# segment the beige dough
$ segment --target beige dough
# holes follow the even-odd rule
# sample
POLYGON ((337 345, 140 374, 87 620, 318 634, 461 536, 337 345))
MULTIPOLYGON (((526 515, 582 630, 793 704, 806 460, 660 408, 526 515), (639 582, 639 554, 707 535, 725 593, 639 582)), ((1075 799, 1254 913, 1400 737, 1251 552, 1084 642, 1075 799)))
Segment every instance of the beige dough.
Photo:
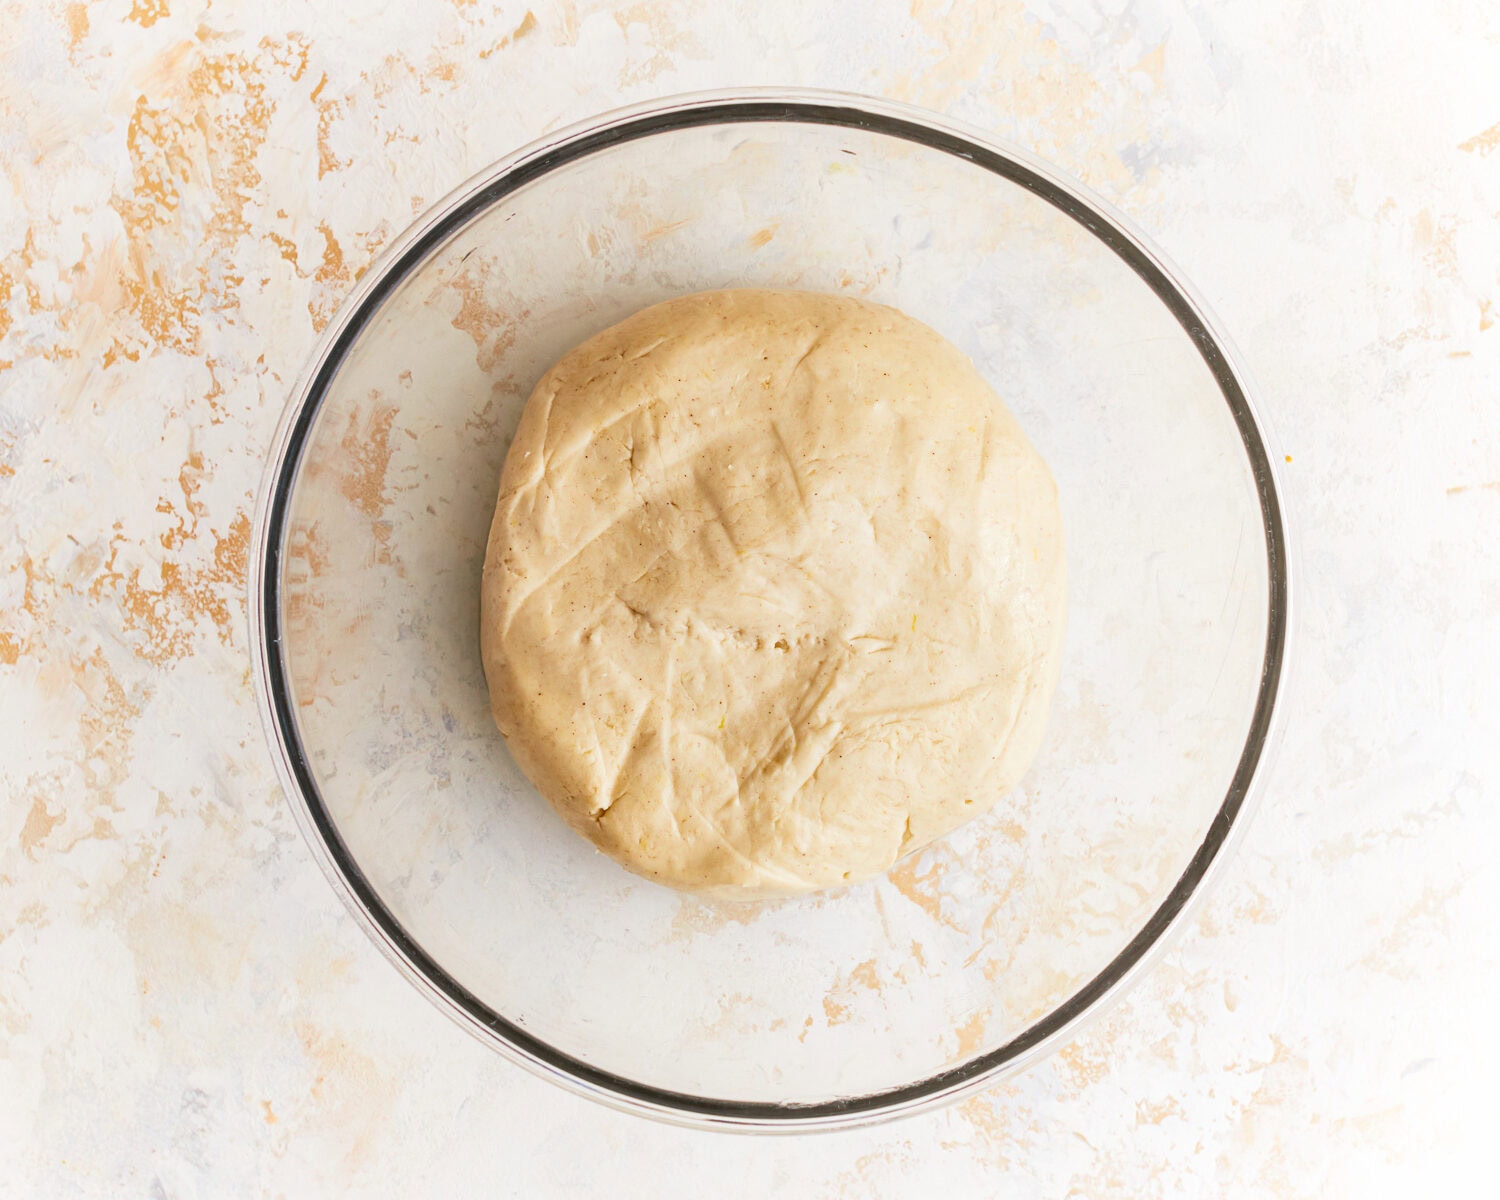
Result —
POLYGON ((733 897, 806 892, 867 878, 993 806, 1021 777, 1038 747, 1055 682, 1065 615, 1064 547, 1055 485, 1044 462, 964 355, 932 330, 890 308, 844 297, 790 291, 730 290, 681 297, 644 310, 573 349, 543 377, 530 398, 505 464, 483 572, 481 640, 495 719, 520 766, 570 825, 631 870, 673 887, 733 897))

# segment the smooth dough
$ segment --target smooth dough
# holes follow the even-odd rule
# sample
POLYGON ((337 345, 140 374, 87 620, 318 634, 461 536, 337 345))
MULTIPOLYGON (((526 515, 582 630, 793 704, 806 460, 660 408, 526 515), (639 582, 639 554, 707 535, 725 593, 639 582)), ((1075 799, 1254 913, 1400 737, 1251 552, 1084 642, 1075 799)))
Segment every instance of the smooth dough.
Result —
POLYGON ((495 719, 521 768, 572 826, 629 869, 672 887, 733 897, 808 892, 866 878, 990 808, 1023 775, 1039 744, 1058 669, 1065 614, 1064 549, 1055 482, 1015 421, 958 348, 900 311, 855 299, 795 291, 731 290, 689 295, 645 309, 575 348, 545 374, 530 397, 504 466, 483 576, 481 642, 495 719))

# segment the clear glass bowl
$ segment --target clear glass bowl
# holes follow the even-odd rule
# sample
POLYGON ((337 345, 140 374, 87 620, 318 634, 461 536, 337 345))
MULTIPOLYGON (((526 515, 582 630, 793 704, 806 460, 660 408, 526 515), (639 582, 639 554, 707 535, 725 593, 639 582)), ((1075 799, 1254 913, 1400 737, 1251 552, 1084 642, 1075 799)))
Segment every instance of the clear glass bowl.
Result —
POLYGON ((686 97, 622 111, 539 141, 461 187, 406 232, 362 279, 329 327, 279 426, 257 514, 250 601, 256 678, 269 740, 299 820, 328 875, 379 946, 437 1004, 482 1040, 536 1072, 603 1101, 682 1123, 768 1129, 844 1126, 918 1110, 977 1089, 1053 1048, 1123 986, 1184 914, 1242 823, 1273 725, 1288 624, 1288 570, 1274 463, 1233 355, 1201 304, 1139 233, 1048 166, 942 118, 895 104, 833 93, 744 91, 686 97), (1014 800, 868 885, 758 906, 702 902, 628 875, 567 829, 517 770, 491 721, 477 643, 479 576, 501 462, 529 390, 543 369, 578 341, 647 303, 701 289, 753 284, 867 295, 923 320, 964 348, 1011 407, 1056 474, 1067 527, 1071 608, 1064 666, 1045 748, 1014 800))

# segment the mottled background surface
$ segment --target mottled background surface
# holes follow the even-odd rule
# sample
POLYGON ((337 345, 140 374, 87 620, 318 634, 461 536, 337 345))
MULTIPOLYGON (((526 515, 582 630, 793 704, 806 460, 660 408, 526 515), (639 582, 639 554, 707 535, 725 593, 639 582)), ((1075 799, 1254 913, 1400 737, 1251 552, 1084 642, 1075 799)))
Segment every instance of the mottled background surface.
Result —
POLYGON ((1354 1196, 1423 1194, 1463 1180, 1487 1159, 1500 980, 1500 806, 1500 400, 1500 15, 1484 0, 1432 4, 1119 2, 814 5, 368 3, 355 7, 141 0, 89 3, 0 2, 0 1065, 0 1195, 604 1194, 853 1197, 914 1195, 1354 1196), (1035 1071, 950 1111, 866 1132, 771 1142, 691 1134, 612 1114, 534 1080, 465 1037, 397 976, 347 917, 302 844, 266 759, 250 690, 242 593, 252 496, 275 417, 312 341, 351 282, 395 231, 459 180, 534 135, 617 104, 689 88, 790 82, 876 92, 952 112, 1042 153, 1135 215, 1202 287, 1244 349, 1285 452, 1304 581, 1289 731, 1262 810, 1217 893, 1161 966, 1098 1026, 1035 1071))

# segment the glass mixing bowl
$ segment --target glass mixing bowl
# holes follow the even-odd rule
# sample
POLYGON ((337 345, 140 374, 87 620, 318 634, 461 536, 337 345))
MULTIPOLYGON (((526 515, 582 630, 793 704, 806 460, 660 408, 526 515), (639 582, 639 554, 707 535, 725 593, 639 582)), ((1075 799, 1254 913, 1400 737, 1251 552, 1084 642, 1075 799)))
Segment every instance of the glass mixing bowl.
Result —
POLYGON ((1128 981, 1184 915, 1242 824, 1273 726, 1289 616, 1286 547, 1273 461, 1235 359, 1201 303, 1139 233, 1081 188, 1038 161, 945 119, 891 103, 833 93, 745 91, 692 96, 629 109, 543 139, 467 182, 403 234, 362 278, 327 330, 277 432, 257 513, 251 589, 254 672, 272 751, 304 832, 330 878, 382 951, 451 1017, 516 1062, 606 1103, 684 1123, 749 1128, 841 1127, 921 1109, 977 1089, 1054 1048, 1128 981), (1022 423, 1057 477, 1067 534, 1070 611, 1064 664, 1044 750, 1010 801, 871 883, 801 899, 755 905, 703 902, 628 875, 564 826, 516 768, 491 721, 477 638, 480 573, 500 466, 527 394, 542 371, 573 344, 642 306, 697 289, 762 285, 851 293, 898 306, 966 350, 1022 423))

